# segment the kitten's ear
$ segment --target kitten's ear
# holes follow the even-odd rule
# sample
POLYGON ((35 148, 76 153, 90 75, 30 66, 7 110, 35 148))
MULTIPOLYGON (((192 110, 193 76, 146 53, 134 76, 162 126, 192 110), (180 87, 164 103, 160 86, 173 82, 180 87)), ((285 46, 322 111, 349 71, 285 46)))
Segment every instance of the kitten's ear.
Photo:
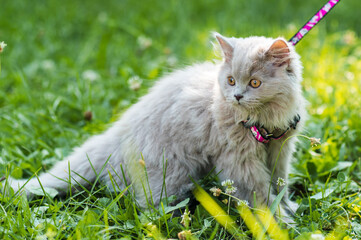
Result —
POLYGON ((274 41, 274 42, 268 50, 267 49, 266 55, 270 57, 274 60, 274 64, 277 66, 281 66, 287 64, 287 66, 290 62, 290 51, 289 47, 285 41, 286 40, 280 39, 278 39, 274 41))
POLYGON ((214 33, 214 35, 218 42, 222 50, 225 62, 231 62, 232 58, 233 58, 233 54, 234 48, 230 42, 224 37, 218 33, 214 33))

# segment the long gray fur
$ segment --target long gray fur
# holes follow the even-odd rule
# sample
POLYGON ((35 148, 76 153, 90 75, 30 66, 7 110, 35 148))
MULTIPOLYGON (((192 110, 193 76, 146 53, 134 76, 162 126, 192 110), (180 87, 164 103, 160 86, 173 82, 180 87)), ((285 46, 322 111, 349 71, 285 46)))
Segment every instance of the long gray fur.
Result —
MULTIPOLYGON (((160 79, 150 91, 128 110, 115 124, 102 134, 92 137, 65 159, 59 162, 49 171, 40 175, 39 179, 44 187, 52 187, 64 192, 68 189, 69 179, 68 167, 70 166, 73 185, 87 184, 79 175, 91 181, 95 181, 96 175, 89 164, 88 157, 98 173, 109 157, 104 171, 100 175, 100 180, 112 189, 108 170, 121 188, 125 187, 122 174, 121 165, 125 169, 127 182, 132 184, 137 200, 142 206, 146 205, 148 193, 144 193, 143 186, 147 186, 146 179, 140 159, 144 158, 149 184, 155 204, 159 203, 162 192, 163 181, 165 182, 168 196, 175 195, 181 199, 193 186, 189 176, 198 179, 215 167, 221 180, 230 179, 234 181, 238 190, 234 196, 252 203, 255 192, 258 204, 265 204, 267 198, 271 172, 282 143, 287 137, 295 134, 300 129, 305 118, 305 101, 302 95, 300 83, 302 79, 301 74, 302 67, 298 56, 293 47, 282 38, 274 39, 261 37, 239 38, 228 38, 215 34, 223 54, 223 61, 214 63, 208 62, 194 65, 174 72, 160 79), (278 129, 286 129, 296 113, 301 116, 301 121, 296 130, 289 131, 285 137, 280 140, 273 140, 267 144, 257 142, 249 130, 240 123, 249 118, 248 124, 260 123, 270 131, 278 129), (254 89, 247 84, 254 78, 262 81, 261 87, 254 89), (285 51, 276 46, 276 41, 283 41, 287 46, 285 51), (230 86, 227 81, 227 76, 233 76, 236 82, 235 86, 230 86), (165 159, 167 159, 166 179, 163 179, 165 159), (242 94, 243 98, 236 100, 234 94, 242 94)), ((280 177, 287 181, 289 163, 293 153, 296 138, 292 138, 285 143, 276 167, 270 203, 275 197, 276 180, 280 177)), ((19 189, 27 180, 10 179, 11 185, 15 190, 19 189)), ((39 187, 38 179, 32 178, 24 188, 39 187)))

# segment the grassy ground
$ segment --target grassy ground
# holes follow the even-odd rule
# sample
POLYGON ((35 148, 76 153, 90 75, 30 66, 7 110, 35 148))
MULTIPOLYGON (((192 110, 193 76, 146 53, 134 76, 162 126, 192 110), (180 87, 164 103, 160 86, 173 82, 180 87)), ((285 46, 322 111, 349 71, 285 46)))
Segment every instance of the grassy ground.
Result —
MULTIPOLYGON (((218 31, 225 35, 245 37, 250 35, 283 36, 289 38, 323 4, 315 1, 259 1, 205 1, 163 1, 159 0, 147 1, 79 1, 65 0, 61 2, 55 0, 34 2, 15 0, 5 0, 0 3, 0 42, 5 41, 8 45, 0 55, 1 66, 0 85, 0 176, 8 174, 18 178, 31 176, 39 169, 48 169, 91 135, 101 132, 148 89, 158 77, 173 69, 199 61, 209 60, 214 57, 210 42, 210 31, 218 31), (129 79, 142 78, 141 88, 136 91, 132 90, 129 79), (87 120, 84 115, 87 110, 92 112, 92 121, 87 120)), ((361 200, 359 196, 361 188, 361 74, 360 19, 356 16, 361 6, 361 1, 344 1, 296 47, 304 64, 304 93, 308 100, 310 117, 305 132, 306 136, 321 138, 322 145, 312 148, 308 139, 301 139, 295 158, 289 184, 293 197, 300 205, 294 220, 297 224, 288 230, 290 239, 316 239, 317 234, 336 239, 361 239, 361 200)), ((190 230, 193 238, 208 239, 257 238, 257 232, 242 219, 236 209, 230 209, 229 214, 235 222, 236 232, 222 227, 222 219, 216 219, 200 205, 195 206, 189 225, 181 223, 179 211, 174 214, 175 209, 167 206, 151 213, 138 208, 132 200, 132 196, 106 192, 101 185, 92 190, 65 199, 40 196, 29 200, 24 195, 0 194, 0 239, 99 239, 122 238, 126 239, 177 238, 179 232, 190 230)), ((206 178, 202 185, 206 190, 216 184, 212 178, 206 178)), ((214 199, 226 212, 229 206, 221 202, 222 196, 214 199)), ((178 206, 183 214, 187 202, 182 202, 178 206)))

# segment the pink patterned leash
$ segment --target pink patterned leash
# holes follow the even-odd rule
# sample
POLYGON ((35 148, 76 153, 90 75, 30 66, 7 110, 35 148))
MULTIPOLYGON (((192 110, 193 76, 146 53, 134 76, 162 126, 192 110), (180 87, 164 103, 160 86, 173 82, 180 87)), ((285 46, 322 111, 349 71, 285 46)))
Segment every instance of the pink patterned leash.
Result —
POLYGON ((317 23, 321 21, 321 19, 325 17, 327 14, 340 0, 330 0, 310 19, 290 40, 288 41, 294 45, 295 45, 314 27, 317 23))

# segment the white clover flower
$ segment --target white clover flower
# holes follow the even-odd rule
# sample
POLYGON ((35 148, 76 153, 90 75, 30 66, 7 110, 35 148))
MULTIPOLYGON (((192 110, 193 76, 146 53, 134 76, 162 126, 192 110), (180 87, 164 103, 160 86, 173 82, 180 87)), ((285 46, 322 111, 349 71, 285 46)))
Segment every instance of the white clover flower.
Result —
POLYGON ((166 62, 167 60, 168 65, 173 66, 175 66, 178 61, 178 59, 174 56, 168 56, 166 62))
POLYGON ((92 70, 87 70, 82 73, 82 78, 83 78, 92 82, 97 80, 101 77, 100 76, 96 71, 92 70))
POLYGON ((315 232, 314 234, 311 234, 310 238, 311 236, 310 240, 323 240, 326 238, 321 234, 317 233, 317 235, 315 232))
POLYGON ((3 41, 1 42, 0 43, 0 53, 4 51, 4 48, 8 45, 3 41))
POLYGON ((137 38, 137 42, 142 50, 143 50, 151 46, 152 44, 152 39, 149 38, 144 36, 140 36, 137 38))
POLYGON ((41 67, 42 69, 47 70, 51 70, 55 69, 55 65, 54 61, 50 60, 51 59, 47 59, 43 61, 42 60, 41 67))
POLYGON ((100 12, 97 17, 97 20, 101 23, 106 23, 108 20, 108 14, 105 12, 100 12))
POLYGON ((346 73, 345 71, 345 76, 347 80, 353 80, 355 77, 354 73, 347 71, 346 73))
POLYGON ((342 39, 344 43, 350 45, 355 44, 356 40, 357 40, 357 36, 355 32, 351 31, 347 31, 344 35, 343 33, 343 37, 342 39))
POLYGON ((47 234, 42 234, 44 235, 37 235, 35 239, 38 240, 45 240, 49 238, 45 235, 47 234))
POLYGON ((232 194, 236 192, 237 190, 237 188, 232 186, 230 186, 226 188, 225 193, 228 194, 232 194))
POLYGON ((296 25, 294 23, 290 23, 286 25, 287 30, 292 31, 290 32, 295 32, 297 29, 296 25))
POLYGON ((246 200, 241 200, 237 202, 237 205, 240 206, 249 206, 249 202, 246 200))
POLYGON ((237 188, 235 187, 233 187, 234 181, 229 179, 228 179, 224 181, 220 184, 224 187, 226 187, 225 192, 227 194, 231 194, 236 192, 237 190, 237 188))
POLYGON ((182 224, 187 228, 189 225, 191 221, 190 211, 189 210, 185 210, 183 215, 181 217, 182 221, 181 219, 181 224, 182 224))
POLYGON ((211 193, 212 191, 213 195, 213 196, 217 197, 220 196, 221 192, 222 194, 222 190, 216 187, 212 187, 210 190, 211 193))
POLYGON ((285 186, 286 184, 286 183, 285 179, 284 179, 280 177, 278 177, 277 181, 277 185, 280 186, 285 186))
POLYGON ((8 45, 3 41, 1 42, 0 43, 0 53, 3 52, 4 48, 8 45))
POLYGON ((134 90, 134 91, 138 90, 141 86, 142 82, 142 79, 138 76, 135 76, 131 77, 128 81, 128 82, 130 89, 134 90))
POLYGON ((311 137, 310 140, 311 146, 313 147, 317 146, 321 144, 320 138, 311 137))
POLYGON ((224 181, 220 184, 225 187, 231 186, 235 183, 233 182, 235 181, 228 179, 224 181))

